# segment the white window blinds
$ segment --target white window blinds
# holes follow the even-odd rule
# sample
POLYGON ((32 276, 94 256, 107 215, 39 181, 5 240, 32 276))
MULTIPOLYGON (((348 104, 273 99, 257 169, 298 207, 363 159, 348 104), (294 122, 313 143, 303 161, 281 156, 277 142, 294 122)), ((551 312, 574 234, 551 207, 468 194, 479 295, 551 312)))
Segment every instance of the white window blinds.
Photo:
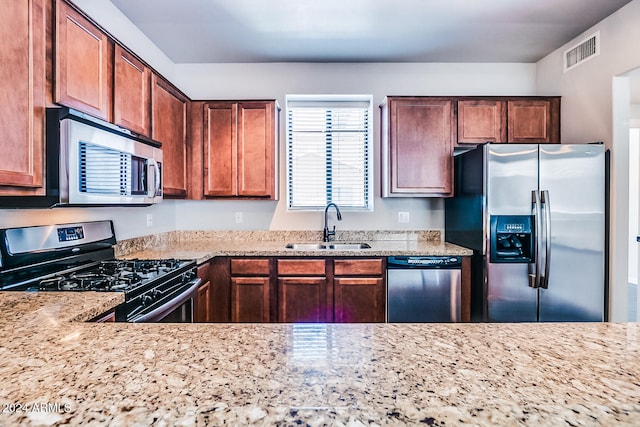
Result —
POLYGON ((371 209, 370 195, 371 155, 370 140, 371 96, 343 96, 332 98, 325 96, 287 96, 287 159, 288 205, 290 209, 320 209, 330 202, 338 204, 340 208, 361 209, 366 210, 371 209))

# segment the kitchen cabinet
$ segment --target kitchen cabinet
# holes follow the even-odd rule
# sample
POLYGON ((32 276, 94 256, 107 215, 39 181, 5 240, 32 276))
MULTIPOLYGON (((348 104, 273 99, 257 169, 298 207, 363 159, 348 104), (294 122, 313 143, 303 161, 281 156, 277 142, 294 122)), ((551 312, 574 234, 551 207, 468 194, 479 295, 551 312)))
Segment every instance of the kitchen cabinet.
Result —
POLYGON ((272 260, 268 258, 234 258, 230 259, 231 271, 231 322, 271 322, 271 268, 272 260))
POLYGON ((151 92, 150 88, 151 82, 151 71, 144 63, 120 46, 115 45, 114 68, 113 120, 115 124, 145 136, 151 136, 151 92))
POLYGON ((457 101, 457 144, 478 144, 488 142, 503 142, 507 141, 507 114, 506 101, 499 99, 462 99, 457 101))
POLYGON ((50 18, 50 8, 47 8, 45 0, 3 0, 0 16, 0 56, 2 64, 0 68, 0 100, 0 141, 0 195, 44 195, 44 117, 46 102, 46 38, 47 23, 50 18))
POLYGON ((547 97, 549 98, 527 99, 528 98, 507 100, 508 132, 508 137, 507 141, 511 143, 560 143, 560 97, 547 97))
POLYGON ((211 272, 211 267, 209 262, 199 265, 197 271, 197 277, 201 278, 202 281, 198 289, 195 311, 195 322, 212 322, 211 289, 211 282, 210 278, 211 272))
POLYGON ((84 112, 108 121, 112 121, 113 62, 114 43, 107 35, 70 5, 62 0, 56 0, 55 50, 55 62, 54 101, 58 103, 84 112))
POLYGON ((203 131, 203 197, 228 197, 277 199, 277 171, 276 164, 277 154, 279 107, 276 101, 254 101, 228 102, 208 102, 204 104, 203 131))
POLYGON ((296 322, 306 322, 321 323, 333 321, 332 291, 328 286, 328 280, 326 276, 326 259, 277 259, 278 311, 278 321, 287 323, 296 322))
POLYGON ((215 257, 210 274, 214 307, 212 317, 215 322, 361 322, 385 322, 385 259, 381 257, 367 258, 340 258, 326 257, 318 258, 230 257, 215 257))
POLYGON ((462 146, 469 144, 478 144, 487 142, 504 143, 560 143, 560 97, 470 97, 468 98, 457 98, 457 145, 462 146))
POLYGON ((152 74, 151 97, 152 122, 151 138, 162 143, 163 157, 163 196, 173 198, 185 198, 187 193, 187 123, 189 102, 188 98, 172 85, 156 74, 152 74))
POLYGON ((382 258, 373 259, 344 259, 334 260, 334 322, 339 323, 355 323, 359 322, 372 323, 385 321, 384 262, 382 258))
POLYGON ((210 291, 211 287, 210 284, 210 280, 198 287, 197 298, 197 307, 196 322, 211 322, 210 291))
POLYGON ((382 197, 445 197, 453 195, 453 143, 456 139, 456 129, 453 125, 455 117, 454 101, 450 98, 440 97, 387 97, 381 106, 382 197))

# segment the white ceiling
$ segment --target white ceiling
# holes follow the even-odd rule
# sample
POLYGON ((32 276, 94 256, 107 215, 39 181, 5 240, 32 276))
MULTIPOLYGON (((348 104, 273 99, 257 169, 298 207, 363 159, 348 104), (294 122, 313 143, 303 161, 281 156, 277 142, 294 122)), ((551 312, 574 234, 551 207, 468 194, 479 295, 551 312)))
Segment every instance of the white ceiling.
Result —
POLYGON ((110 0, 175 63, 264 62, 508 62, 533 63, 560 47, 632 0, 134 0, 110 0))

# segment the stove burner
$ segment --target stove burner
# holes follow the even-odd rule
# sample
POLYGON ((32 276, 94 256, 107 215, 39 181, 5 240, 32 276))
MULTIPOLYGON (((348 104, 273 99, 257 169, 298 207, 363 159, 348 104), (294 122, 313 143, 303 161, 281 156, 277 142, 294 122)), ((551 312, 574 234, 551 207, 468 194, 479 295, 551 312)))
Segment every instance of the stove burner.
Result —
POLYGON ((42 290, 62 290, 81 291, 85 290, 102 291, 129 291, 160 276, 179 268, 182 261, 174 259, 158 260, 135 260, 123 260, 103 261, 87 270, 71 273, 67 275, 59 275, 41 281, 38 287, 42 290))

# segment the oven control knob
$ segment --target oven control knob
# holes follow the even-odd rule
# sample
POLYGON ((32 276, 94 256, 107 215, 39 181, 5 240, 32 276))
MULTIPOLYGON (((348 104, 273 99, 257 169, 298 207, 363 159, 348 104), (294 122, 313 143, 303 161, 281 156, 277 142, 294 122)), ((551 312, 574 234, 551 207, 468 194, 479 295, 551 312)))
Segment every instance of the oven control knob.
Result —
POLYGON ((155 299, 159 298, 161 294, 161 292, 159 290, 155 289, 152 292, 152 298, 155 299))
POLYGON ((143 306, 150 306, 153 301, 153 297, 149 295, 144 295, 142 298, 141 302, 143 306))

